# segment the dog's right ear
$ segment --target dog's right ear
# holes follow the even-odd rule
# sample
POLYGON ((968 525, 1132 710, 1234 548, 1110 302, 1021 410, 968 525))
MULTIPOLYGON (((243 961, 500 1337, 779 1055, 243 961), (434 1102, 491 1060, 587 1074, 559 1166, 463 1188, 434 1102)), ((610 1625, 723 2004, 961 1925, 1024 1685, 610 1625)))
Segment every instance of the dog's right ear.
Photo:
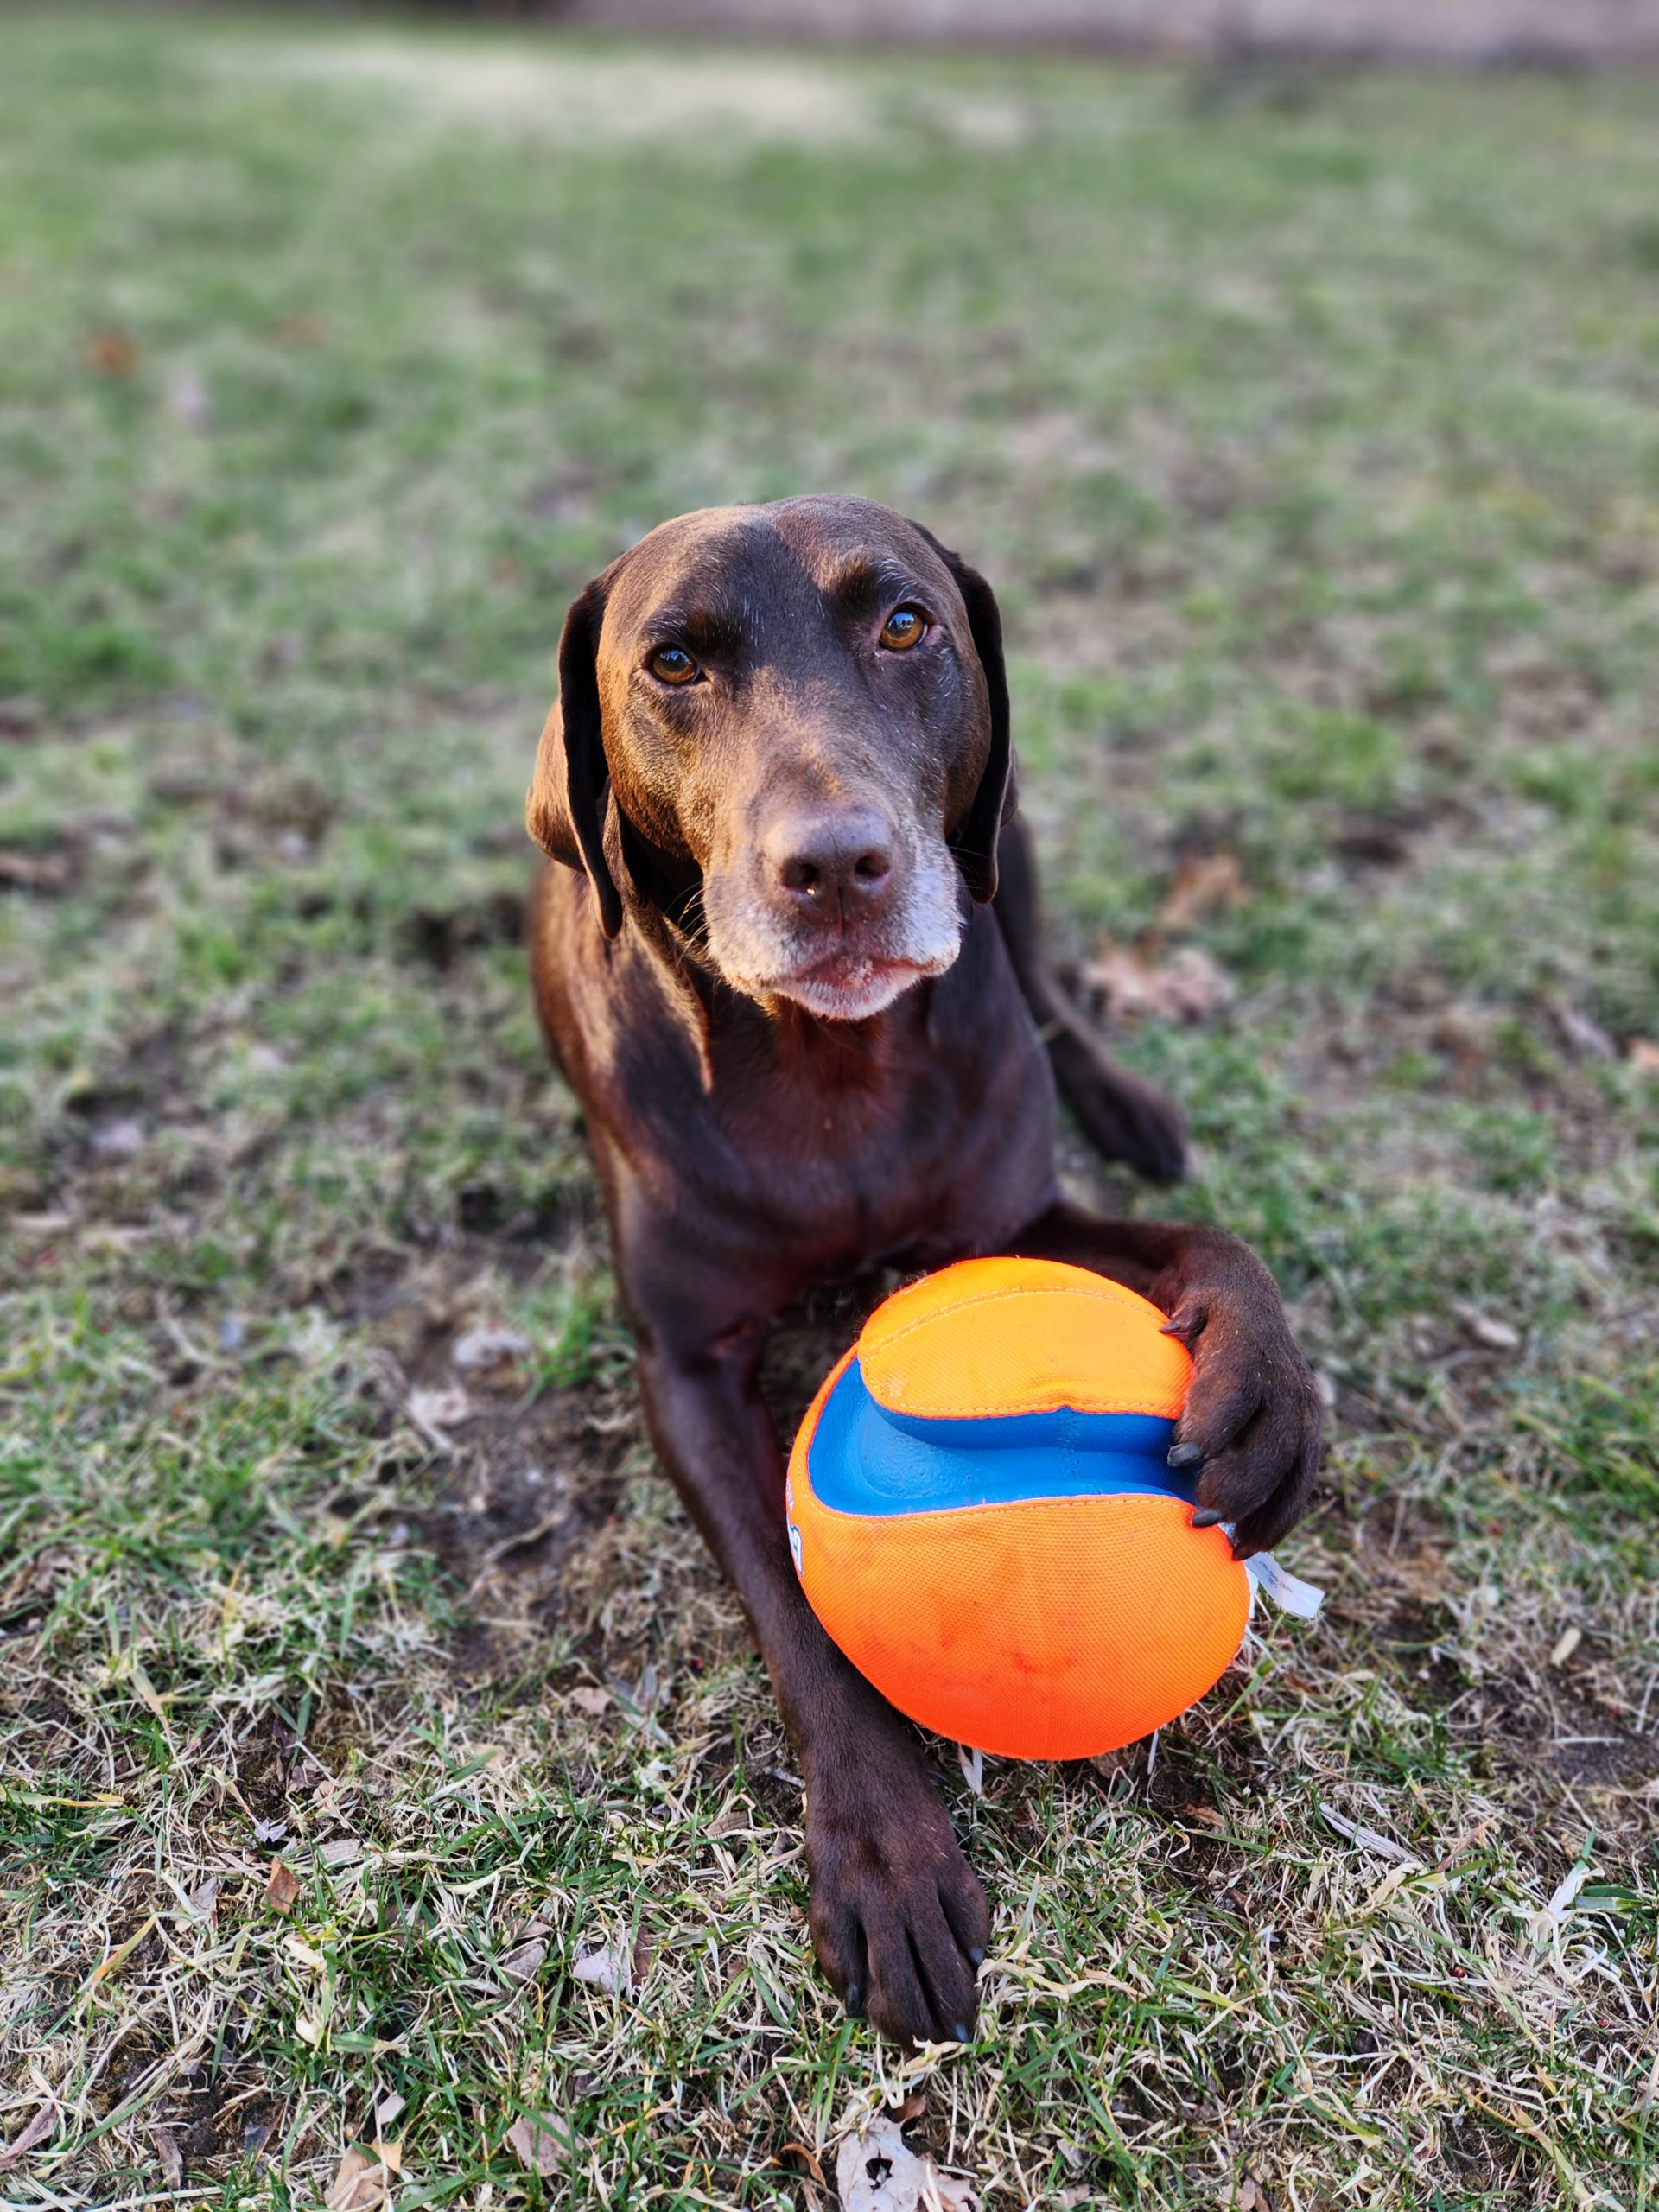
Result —
POLYGON ((604 851, 604 827, 610 780, 603 747, 597 672, 597 647, 606 596, 603 579, 590 582, 570 607, 563 626, 558 655, 560 694, 544 725, 525 808, 528 833, 551 858, 587 872, 593 891, 601 926, 607 938, 615 938, 622 924, 622 904, 604 851))

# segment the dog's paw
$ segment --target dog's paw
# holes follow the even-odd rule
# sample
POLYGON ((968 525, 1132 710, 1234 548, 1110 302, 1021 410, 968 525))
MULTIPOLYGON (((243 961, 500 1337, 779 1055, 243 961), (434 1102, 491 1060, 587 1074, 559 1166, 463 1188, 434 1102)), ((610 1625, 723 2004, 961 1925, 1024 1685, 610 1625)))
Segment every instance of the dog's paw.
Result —
POLYGON ((883 1760, 878 1771, 811 1786, 805 1832, 811 1886, 810 1927, 820 1965, 853 2015, 867 2015, 882 2035, 900 2044, 969 2040, 976 2014, 976 1974, 988 1941, 988 1914, 981 1885, 969 1868, 918 1755, 907 1743, 898 1758, 883 1760))
POLYGON ((1169 1456, 1172 1465, 1185 1471, 1198 1469, 1195 1525, 1232 1524, 1236 1554, 1242 1559, 1269 1548, 1296 1523, 1306 1509, 1322 1461, 1324 1411, 1315 1376, 1290 1332, 1271 1280, 1260 1269, 1260 1281, 1225 1281, 1187 1291, 1172 1311, 1167 1329, 1186 1344, 1194 1360, 1193 1379, 1169 1456))

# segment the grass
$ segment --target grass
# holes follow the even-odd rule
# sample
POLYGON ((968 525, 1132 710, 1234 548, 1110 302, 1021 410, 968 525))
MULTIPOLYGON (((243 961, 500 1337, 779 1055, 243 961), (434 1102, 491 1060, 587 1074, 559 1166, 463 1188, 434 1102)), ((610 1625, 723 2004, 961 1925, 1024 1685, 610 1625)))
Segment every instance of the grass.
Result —
MULTIPOLYGON (((1659 423, 1654 83, 1347 76, 1204 107, 1179 77, 1079 63, 746 56, 264 18, 12 16, 0 98, 0 2130, 7 2205, 315 2205, 351 2145, 397 2144, 397 2204, 822 2205, 843 2132, 885 2102, 991 2207, 1624 2207, 1655 2203, 1659 1173, 1659 423), (997 1916, 976 2045, 903 2063, 840 2018, 808 1958, 791 1759, 732 1604, 648 1461, 575 1113, 534 1035, 516 925, 527 864, 518 813, 563 604, 632 534, 686 506, 816 486, 861 490, 918 514, 995 577, 1058 944, 1083 971, 1102 940, 1205 952, 1235 996, 1201 1022, 1132 1027, 1120 1047, 1187 1103, 1202 1161, 1174 1205, 1250 1235, 1279 1273, 1335 1406, 1327 1485, 1287 1559, 1332 1592, 1318 1624, 1264 1619, 1241 1668, 1156 1747, 1103 1768, 939 1770, 997 1916), (532 2175, 507 2141, 522 2113, 556 2116, 561 2170, 532 2175), (451 1350, 476 1323, 518 1331, 527 1351, 464 1375, 451 1350), (1192 862, 1223 863, 1196 912, 1169 899, 1192 862), (602 1948, 631 1962, 619 1990, 571 1970, 602 1948)), ((780 1389, 827 1363, 834 1313, 791 1332, 780 1389)))

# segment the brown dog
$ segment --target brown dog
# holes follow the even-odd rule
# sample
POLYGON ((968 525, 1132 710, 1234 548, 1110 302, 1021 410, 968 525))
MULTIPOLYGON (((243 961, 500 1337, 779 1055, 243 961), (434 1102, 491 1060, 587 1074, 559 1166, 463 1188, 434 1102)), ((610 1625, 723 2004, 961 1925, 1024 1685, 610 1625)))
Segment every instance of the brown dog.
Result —
POLYGON ((559 866, 543 872, 531 931, 533 985, 550 1046, 586 1111, 654 1447, 747 1608, 804 1776, 813 1942, 846 2005, 900 2041, 968 2037, 988 1930, 987 1906, 931 1787, 918 1738, 827 1639, 800 1592, 785 1538, 781 1451, 755 1380, 773 1320, 814 1284, 993 1252, 1052 1257, 1110 1275, 1163 1306, 1197 1363, 1173 1462, 1201 1469, 1198 1519, 1235 1522, 1241 1554, 1272 1543, 1301 1513, 1319 1462, 1320 1402, 1265 1267, 1238 1241, 1207 1229, 1093 1217, 1058 1195, 1052 1073, 1100 1150, 1158 1178, 1179 1174, 1184 1140, 1170 1104, 1105 1059, 1041 963, 1033 866, 1014 804, 999 611, 985 581, 916 524, 862 499, 805 498, 684 516, 652 531, 581 594, 560 642, 560 698, 544 728, 527 809, 530 832, 559 866))

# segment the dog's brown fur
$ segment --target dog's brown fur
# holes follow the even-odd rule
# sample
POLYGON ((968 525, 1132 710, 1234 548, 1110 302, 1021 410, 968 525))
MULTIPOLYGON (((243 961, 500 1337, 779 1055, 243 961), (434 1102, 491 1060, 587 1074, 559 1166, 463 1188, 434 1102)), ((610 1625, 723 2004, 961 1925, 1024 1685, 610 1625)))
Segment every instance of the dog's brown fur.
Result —
POLYGON ((758 1363, 774 1319, 815 1284, 1001 1251, 1067 1260, 1122 1281, 1168 1311, 1197 1367, 1174 1459, 1197 1467, 1203 1517, 1235 1522, 1241 1554, 1270 1544, 1303 1510, 1320 1456, 1320 1402, 1266 1268, 1236 1240, 1205 1229, 1094 1217, 1060 1197, 1054 1163, 1053 1076, 1099 1149, 1158 1178, 1180 1173, 1185 1144, 1173 1108, 1106 1059, 1042 963, 1031 854, 1016 819, 998 609, 984 580, 916 525, 865 500, 813 498, 690 515, 653 531, 586 589, 569 613, 559 652, 561 696, 544 728, 527 812, 531 833, 556 863, 539 880, 531 941, 536 998, 551 1047, 585 1109, 655 1449, 746 1606, 804 1776, 813 1938, 823 1968, 849 2005, 899 2041, 968 2036, 988 1919, 909 1728, 831 1645, 803 1599, 786 1545, 780 1446, 756 1388, 758 1363), (900 607, 921 615, 920 638, 895 646, 888 626, 900 607), (677 684, 652 671, 665 645, 696 671, 677 684))

